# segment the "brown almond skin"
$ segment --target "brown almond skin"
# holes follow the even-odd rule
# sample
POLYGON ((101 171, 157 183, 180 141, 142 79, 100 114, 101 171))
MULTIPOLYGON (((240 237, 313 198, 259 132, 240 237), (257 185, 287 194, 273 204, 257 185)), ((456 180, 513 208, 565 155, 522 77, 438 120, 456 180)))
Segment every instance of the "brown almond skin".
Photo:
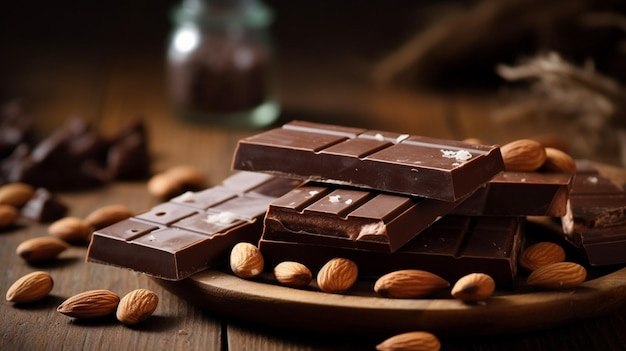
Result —
POLYGON ((491 276, 483 273, 473 273, 462 277, 456 282, 451 291, 451 295, 457 299, 466 302, 474 302, 486 300, 488 298, 494 293, 496 286, 495 282, 491 276))
POLYGON ((566 257, 565 250, 558 244, 550 242, 538 242, 528 247, 522 251, 518 259, 519 266, 527 271, 531 272, 543 266, 554 263, 565 261, 566 257))
POLYGON ((230 258, 230 266, 233 273, 241 278, 248 279, 254 278, 260 275, 264 269, 264 259, 258 248, 253 244, 245 242, 241 242, 236 244, 231 251, 230 258))
POLYGON ((500 149, 504 163, 505 169, 509 171, 536 171, 544 164, 547 158, 546 152, 544 146, 540 143, 534 140, 528 139, 518 139, 502 146, 500 149))
POLYGON ((53 288, 54 284, 53 280, 49 273, 42 271, 36 271, 23 276, 12 284, 7 291, 6 296, 7 301, 18 303, 26 303, 40 300, 48 295, 53 288))
POLYGON ((350 289, 356 281, 358 277, 358 266, 352 261, 345 258, 333 258, 323 266, 322 266, 317 275, 317 284, 320 290, 327 293, 332 293, 336 294, 343 293, 350 289))
POLYGON ((273 273, 276 280, 282 285, 294 288, 302 288, 308 285, 312 280, 312 272, 304 265, 298 262, 288 261, 284 261, 275 266, 273 273))
POLYGON ((48 233, 52 236, 70 243, 83 243, 88 241, 92 232, 92 227, 87 224, 83 219, 76 217, 64 217, 52 223, 48 228, 48 233))
POLYGON ((5 228, 14 225, 19 217, 19 210, 15 206, 7 204, 0 204, 0 228, 5 228))
POLYGON ((22 242, 16 249, 17 255, 29 262, 38 262, 50 260, 56 258, 61 253, 66 250, 69 246, 65 241, 54 237, 35 237, 37 238, 28 239, 22 242))
POLYGON ((551 172, 561 172, 571 174, 576 174, 576 165, 575 161, 571 156, 564 152, 558 149, 550 147, 545 147, 546 155, 546 160, 542 166, 540 170, 551 172))
POLYGON ((11 205, 18 208, 22 207, 25 203, 33 197, 35 190, 31 185, 25 183, 17 182, 13 182, 15 183, 10 183, 0 186, 0 204, 6 204, 11 205))
POLYGON ((120 300, 118 295, 108 290, 89 290, 73 296, 64 301, 57 309, 58 312, 70 317, 79 318, 97 318, 107 316, 115 313, 120 300))
POLYGON ((159 299, 157 295, 152 291, 145 289, 137 289, 130 292, 120 299, 116 312, 116 318, 121 322, 128 325, 138 324, 151 316, 157 308, 159 299))
POLYGON ((449 287, 449 282, 435 274, 422 270, 409 269, 405 270, 400 270, 389 273, 382 276, 377 280, 374 286, 374 291, 381 296, 389 298, 403 298, 407 299, 414 298, 419 298, 433 295, 449 287))
POLYGON ((84 222, 89 226, 95 229, 100 229, 115 223, 133 216, 134 212, 127 207, 123 205, 117 204, 112 205, 104 206, 95 210, 85 217, 84 222))
POLYGON ((376 350, 381 351, 398 351, 402 350, 409 351, 407 350, 416 351, 437 351, 441 349, 441 344, 438 338, 432 333, 420 331, 413 331, 400 334, 391 337, 376 346, 376 350))
POLYGON ((527 277, 527 285, 537 288, 549 290, 554 290, 567 289, 575 287, 582 283, 586 280, 587 273, 585 268, 577 263, 569 262, 559 262, 543 266, 535 270, 527 277))
POLYGON ((208 183, 204 174, 195 167, 186 165, 180 165, 167 169, 166 171, 157 174, 150 178, 147 184, 148 192, 157 198, 168 199, 180 194, 187 190, 199 190, 207 187, 208 183))

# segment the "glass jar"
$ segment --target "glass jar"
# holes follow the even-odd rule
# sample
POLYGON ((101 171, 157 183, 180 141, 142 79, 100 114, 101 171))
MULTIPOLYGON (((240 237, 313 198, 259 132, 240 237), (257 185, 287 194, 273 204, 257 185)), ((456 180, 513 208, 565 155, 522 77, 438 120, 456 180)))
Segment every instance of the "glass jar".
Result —
POLYGON ((271 10, 258 0, 183 0, 182 4, 172 12, 174 27, 170 41, 167 56, 167 68, 169 96, 176 114, 186 120, 203 123, 232 127, 259 128, 272 124, 278 118, 279 109, 273 54, 267 28, 273 18, 271 10))

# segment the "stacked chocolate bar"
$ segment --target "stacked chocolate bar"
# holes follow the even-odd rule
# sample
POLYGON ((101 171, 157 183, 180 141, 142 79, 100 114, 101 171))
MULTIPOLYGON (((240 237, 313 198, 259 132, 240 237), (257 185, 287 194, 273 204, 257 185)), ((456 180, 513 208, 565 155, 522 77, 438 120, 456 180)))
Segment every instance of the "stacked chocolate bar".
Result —
POLYGON ((136 216, 95 232, 88 253, 88 260, 133 269, 164 279, 179 280, 199 271, 224 263, 232 246, 241 240, 258 244, 268 267, 286 260, 302 262, 314 271, 333 257, 347 257, 357 263, 361 277, 376 277, 394 270, 411 268, 426 270, 453 281, 468 273, 481 272, 491 275, 500 288, 513 288, 517 273, 517 255, 523 245, 526 216, 566 217, 572 176, 564 173, 517 172, 505 171, 499 147, 299 121, 295 121, 239 141, 233 160, 233 169, 240 171, 213 188, 181 195, 136 216))

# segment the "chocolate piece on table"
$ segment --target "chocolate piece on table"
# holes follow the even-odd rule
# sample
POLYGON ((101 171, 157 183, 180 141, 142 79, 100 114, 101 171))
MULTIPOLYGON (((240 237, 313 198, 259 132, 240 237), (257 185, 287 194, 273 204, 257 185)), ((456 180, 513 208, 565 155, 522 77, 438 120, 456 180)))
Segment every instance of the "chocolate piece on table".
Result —
POLYGON ((442 218, 394 253, 386 253, 337 247, 333 245, 309 244, 293 241, 260 240, 259 245, 267 266, 272 266, 283 261, 296 261, 307 265, 312 271, 316 271, 329 260, 336 257, 344 257, 352 260, 358 265, 360 277, 376 278, 393 271, 403 269, 416 269, 425 270, 439 275, 452 283, 466 274, 480 272, 488 274, 494 278, 499 289, 509 289, 514 287, 517 273, 517 256, 523 244, 523 229, 525 221, 524 217, 476 217, 451 215, 442 218))
POLYGON ((626 214, 626 193, 620 185, 614 183, 609 179, 598 172, 595 168, 587 166, 579 166, 575 176, 570 197, 567 214, 562 217, 563 230, 567 239, 584 252, 589 264, 596 266, 619 264, 626 263, 626 214))
POLYGON ((277 128, 240 140, 236 149, 232 165, 233 169, 271 173, 304 179, 346 184, 356 186, 448 201, 456 201, 467 196, 504 169, 499 147, 475 145, 461 142, 370 130, 299 121, 294 121, 277 128))
POLYGON ((242 241, 257 243, 261 235, 263 218, 270 202, 300 184, 300 181, 263 174, 240 172, 226 179, 221 185, 197 192, 189 192, 158 205, 147 211, 94 232, 87 254, 87 261, 107 264, 130 269, 166 280, 182 280, 190 275, 226 262, 231 248, 235 244, 242 241))
POLYGON ((340 247, 362 249, 383 252, 394 252, 442 216, 450 212, 458 203, 425 198, 420 198, 356 188, 351 188, 319 183, 308 183, 291 191, 270 204, 265 219, 264 239, 276 241, 295 241, 308 244, 322 244, 340 247))
POLYGON ((494 216, 541 216, 560 217, 565 215, 572 181, 572 175, 563 173, 519 172, 504 171, 497 175, 484 186, 480 188, 458 206, 452 210, 451 214, 481 216, 485 215, 494 216))
POLYGON ((37 188, 32 198, 27 201, 24 206, 20 209, 20 213, 23 217, 43 223, 53 222, 65 216, 68 211, 68 207, 49 191, 43 188, 37 188))

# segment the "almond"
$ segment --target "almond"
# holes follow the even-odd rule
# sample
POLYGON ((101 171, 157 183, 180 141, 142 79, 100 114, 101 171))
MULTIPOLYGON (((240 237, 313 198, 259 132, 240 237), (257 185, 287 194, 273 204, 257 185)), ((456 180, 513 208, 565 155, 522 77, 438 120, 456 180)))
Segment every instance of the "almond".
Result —
POLYGON ((58 306, 57 311, 65 315, 76 318, 97 318, 113 314, 116 310, 120 300, 118 295, 108 290, 91 290, 80 293, 69 298, 60 305, 58 306))
POLYGON ((71 243, 79 243, 88 241, 93 229, 84 221, 80 218, 76 217, 64 217, 52 223, 48 228, 48 233, 52 236, 71 243))
POLYGON ((546 154, 546 160, 540 169, 551 172, 561 172, 571 174, 576 174, 576 162, 571 156, 564 152, 555 148, 547 147, 545 148, 546 154))
POLYGON ((408 269, 395 271, 384 275, 377 280, 374 286, 374 291, 381 296, 391 298, 419 298, 433 295, 450 286, 449 282, 437 275, 423 270, 408 269))
POLYGON ((473 273, 462 277, 456 282, 451 291, 451 295, 457 299, 467 302, 473 302, 485 300, 494 293, 496 285, 494 279, 489 275, 482 273, 473 273))
POLYGON ((129 208, 123 205, 117 204, 110 205, 104 206, 95 210, 88 215, 84 220, 87 225, 92 227, 95 229, 100 229, 118 222, 133 216, 135 214, 129 208))
POLYGON ((317 283, 320 290, 329 293, 342 293, 350 289, 356 281, 358 277, 358 266, 352 261, 345 258, 333 258, 323 266, 322 266, 317 275, 317 283))
POLYGON ((273 273, 276 280, 281 284, 289 287, 300 288, 307 286, 312 281, 312 272, 304 265, 298 262, 290 261, 284 261, 275 266, 273 273))
POLYGON ((6 204, 0 204, 0 228, 8 227, 12 225, 16 222, 19 217, 19 210, 15 206, 6 204))
POLYGON ((535 171, 541 167, 545 162, 547 157, 545 149, 543 145, 535 140, 527 139, 518 139, 502 146, 500 149, 504 163, 505 169, 509 171, 535 171))
POLYGON ((253 244, 245 242, 241 242, 236 244, 231 251, 230 258, 230 267, 234 274, 242 278, 248 279, 256 277, 262 273, 264 268, 264 259, 258 248, 253 244))
POLYGON ((523 250, 518 259, 518 264, 524 269, 528 271, 533 271, 543 266, 554 263, 566 261, 566 254, 563 248, 558 244, 550 242, 540 242, 532 245, 523 250))
POLYGON ((11 205, 18 208, 22 207, 25 203, 33 197, 35 190, 31 185, 25 183, 17 182, 13 182, 0 186, 0 204, 6 204, 11 205))
POLYGON ((152 291, 145 289, 137 289, 130 292, 123 297, 121 299, 118 305, 116 313, 116 318, 121 322, 125 324, 136 324, 143 321, 152 315, 156 309, 158 304, 158 296, 152 291))
POLYGON ((23 276, 13 283, 8 290, 6 294, 6 300, 11 302, 22 303, 37 301, 47 296, 52 289, 54 284, 51 276, 46 272, 40 271, 36 271, 23 276))
POLYGON ((398 351, 402 350, 409 351, 407 350, 416 351, 437 351, 441 349, 441 344, 438 338, 432 333, 421 331, 415 331, 399 334, 391 337, 376 346, 376 350, 383 351, 398 351))
POLYGON ((29 262, 37 262, 49 260, 56 258, 60 253, 66 250, 70 246, 64 241, 54 237, 35 237, 37 238, 28 239, 22 242, 16 249, 16 253, 25 260, 29 262))
POLYGON ((587 273, 585 268, 579 264, 571 262, 559 262, 543 266, 533 271, 527 278, 527 284, 533 287, 552 290, 565 289, 575 287, 582 283, 586 280, 587 273))
POLYGON ((157 174, 150 178, 147 184, 148 192, 154 196, 163 199, 168 199, 189 190, 199 190, 207 187, 208 183, 204 174, 196 168, 192 166, 183 165, 179 165, 157 174))

